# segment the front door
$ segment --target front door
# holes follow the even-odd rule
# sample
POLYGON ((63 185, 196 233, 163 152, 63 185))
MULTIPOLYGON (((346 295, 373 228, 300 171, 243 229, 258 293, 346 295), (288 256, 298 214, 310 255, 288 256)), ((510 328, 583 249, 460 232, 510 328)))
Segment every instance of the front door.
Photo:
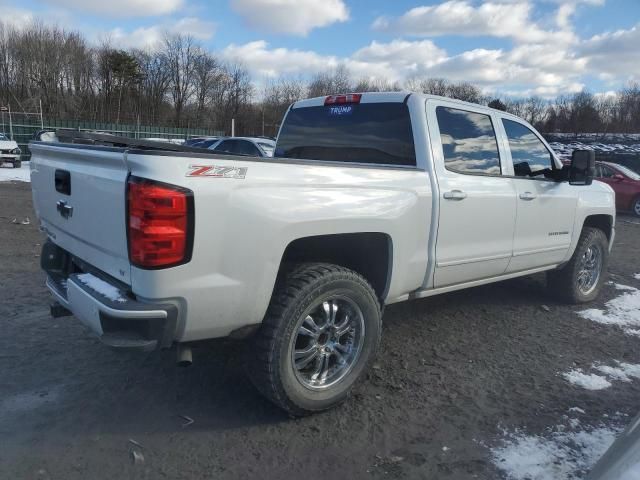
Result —
POLYGON ((516 209, 516 193, 513 179, 506 177, 498 146, 494 126, 495 118, 484 110, 443 101, 428 103, 429 127, 440 197, 439 221, 436 248, 436 263, 434 284, 436 288, 497 276, 504 273, 511 258, 516 209))
POLYGON ((545 178, 545 172, 557 167, 553 155, 541 139, 525 124, 515 120, 504 118, 502 122, 514 171, 517 194, 517 217, 513 249, 513 258, 508 267, 508 272, 517 272, 557 264, 563 261, 570 247, 572 236, 581 232, 573 232, 578 188, 566 182, 558 182, 545 178))

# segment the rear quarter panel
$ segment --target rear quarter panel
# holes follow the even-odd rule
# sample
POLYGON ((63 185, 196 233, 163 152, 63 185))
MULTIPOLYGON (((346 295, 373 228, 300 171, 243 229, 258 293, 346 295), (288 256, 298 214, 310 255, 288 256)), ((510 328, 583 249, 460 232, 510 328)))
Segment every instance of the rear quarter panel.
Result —
POLYGON ((419 169, 382 168, 330 165, 310 162, 292 163, 240 160, 236 157, 212 156, 205 159, 185 156, 133 154, 128 153, 127 161, 131 174, 191 188, 195 198, 195 232, 193 257, 188 264, 165 270, 148 271, 133 267, 131 273, 134 292, 141 297, 151 299, 172 299, 182 307, 183 315, 179 327, 178 340, 187 341, 227 335, 236 328, 261 322, 267 308, 284 251, 292 240, 310 236, 343 233, 372 232, 387 233, 392 240, 392 275, 387 298, 394 298, 419 288, 423 282, 427 265, 429 230, 432 204, 429 174, 419 169), (193 165, 242 167, 247 169, 245 179, 186 176, 193 165))

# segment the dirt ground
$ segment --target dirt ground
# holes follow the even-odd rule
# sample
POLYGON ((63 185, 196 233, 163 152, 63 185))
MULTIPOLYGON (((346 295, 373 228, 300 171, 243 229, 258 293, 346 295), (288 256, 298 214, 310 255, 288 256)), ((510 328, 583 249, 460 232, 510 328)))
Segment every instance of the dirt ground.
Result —
MULTIPOLYGON (((504 477, 491 461, 490 447, 501 441, 503 430, 523 429, 542 436, 573 406, 587 411, 582 423, 596 424, 616 411, 634 416, 640 408, 640 381, 617 382, 609 389, 593 392, 569 384, 559 373, 607 359, 640 363, 640 339, 576 316, 576 307, 561 306, 546 294, 543 276, 525 278, 388 307, 385 313, 382 348, 373 370, 344 405, 329 412, 302 419, 291 419, 262 398, 242 374, 239 345, 225 340, 196 348, 193 367, 176 368, 174 351, 147 354, 119 353, 102 346, 72 317, 53 319, 47 314, 50 297, 45 288, 38 257, 42 240, 33 211, 29 183, 2 183, 0 193, 0 479, 51 479, 172 478, 197 479, 366 478, 491 479, 504 477), (140 452, 145 460, 134 462, 131 451, 140 452), (29 216, 31 225, 12 224, 29 216)), ((620 216, 610 270, 616 282, 638 287, 640 221, 620 216)), ((616 295, 614 287, 607 285, 595 308, 616 295)))

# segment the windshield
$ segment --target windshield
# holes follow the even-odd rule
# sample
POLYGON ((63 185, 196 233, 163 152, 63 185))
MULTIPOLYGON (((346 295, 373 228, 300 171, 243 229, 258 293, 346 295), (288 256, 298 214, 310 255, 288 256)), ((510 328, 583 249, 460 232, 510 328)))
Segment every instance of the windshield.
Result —
POLYGON ((615 167, 628 177, 633 180, 640 180, 640 175, 626 167, 622 165, 616 164, 615 167))
POLYGON ((372 103, 294 108, 288 113, 277 141, 275 156, 280 157, 345 162, 394 165, 415 166, 416 161, 412 129, 409 111, 406 104, 395 102, 387 103, 372 103))
POLYGON ((7 136, 1 133, 0 134, 0 141, 7 141, 9 140, 7 136))

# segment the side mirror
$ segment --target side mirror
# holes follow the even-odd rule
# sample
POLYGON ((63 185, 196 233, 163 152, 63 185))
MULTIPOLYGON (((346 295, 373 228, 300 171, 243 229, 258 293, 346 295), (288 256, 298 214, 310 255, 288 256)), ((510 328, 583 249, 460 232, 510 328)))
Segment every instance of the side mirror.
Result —
POLYGON ((617 181, 621 181, 624 180, 624 176, 620 174, 614 174, 611 178, 617 181))
POLYGON ((569 170, 569 183, 572 185, 591 185, 595 174, 595 152, 590 150, 574 150, 572 156, 571 164, 569 170))

